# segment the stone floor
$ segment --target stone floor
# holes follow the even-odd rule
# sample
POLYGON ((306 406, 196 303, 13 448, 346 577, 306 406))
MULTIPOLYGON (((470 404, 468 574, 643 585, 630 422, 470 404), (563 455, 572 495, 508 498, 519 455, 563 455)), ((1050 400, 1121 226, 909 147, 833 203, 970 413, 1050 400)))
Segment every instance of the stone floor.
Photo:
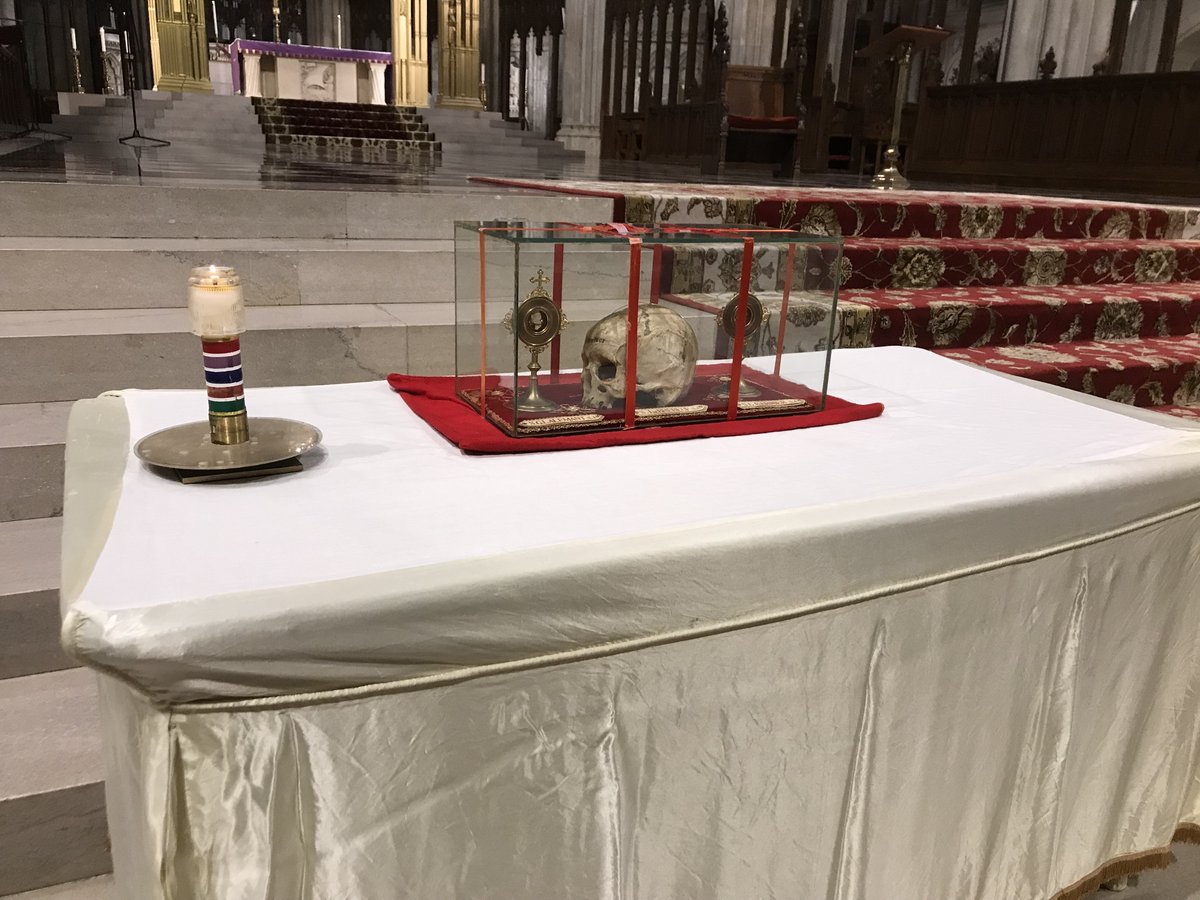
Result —
MULTIPOLYGON (((1174 849, 1179 860, 1167 870, 1151 872, 1142 875, 1139 886, 1117 893, 1101 891, 1094 895, 1094 900, 1177 900, 1200 900, 1200 847, 1192 845, 1179 845, 1174 849)), ((11 900, 118 900, 111 875, 12 896, 11 900)))

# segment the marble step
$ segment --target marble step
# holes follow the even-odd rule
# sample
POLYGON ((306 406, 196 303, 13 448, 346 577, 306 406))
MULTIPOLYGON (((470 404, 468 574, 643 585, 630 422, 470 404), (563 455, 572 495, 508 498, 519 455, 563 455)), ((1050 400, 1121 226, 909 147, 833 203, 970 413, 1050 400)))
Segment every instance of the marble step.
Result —
MULTIPOLYGON (((139 126, 145 131, 164 131, 177 134, 208 138, 210 143, 219 144, 227 137, 242 137, 261 136, 263 132, 252 117, 248 120, 222 121, 218 124, 207 123, 194 117, 173 116, 169 113, 150 121, 144 121, 139 115, 139 126)), ((76 140, 83 139, 92 134, 104 135, 122 130, 127 134, 132 126, 132 117, 127 116, 84 123, 70 123, 62 129, 73 134, 76 140)))
MULTIPOLYGON (((186 312, 181 308, 167 309, 0 312, 0 357, 12 363, 0 377, 0 395, 18 404, 74 400, 124 388, 200 388, 199 339, 187 332, 186 312), (59 364, 60 360, 72 360, 70 367, 59 364)), ((450 303, 403 303, 247 308, 247 331, 242 338, 245 375, 251 411, 254 387, 352 382, 380 379, 392 372, 426 375, 447 375, 455 373, 454 305, 450 303)), ((618 306, 611 298, 565 302, 564 307, 571 323, 564 333, 561 351, 563 360, 578 360, 587 328, 618 306)), ((711 346, 715 318, 709 315, 688 312, 703 346, 711 346)), ((496 324, 488 341, 508 341, 496 324)))
POLYGON ((107 843, 102 756, 94 673, 75 667, 61 671, 0 680, 0 761, 0 896, 81 879, 112 871, 107 843))
POLYGON ((0 237, 52 236, 131 238, 135 237, 243 239, 247 238, 452 239, 455 220, 523 219, 533 221, 595 222, 612 220, 613 206, 610 199, 552 194, 523 193, 486 186, 468 185, 464 177, 462 187, 433 192, 412 192, 278 189, 257 187, 189 187, 124 184, 64 184, 0 181, 0 237))
POLYGON ((435 302, 452 302, 454 286, 453 242, 448 240, 282 240, 38 238, 0 238, 0 310, 25 310, 181 307, 186 300, 186 281, 192 267, 215 263, 238 269, 248 305, 435 302))
MULTIPOLYGON (((74 400, 118 388, 168 388, 197 387, 200 370, 198 339, 186 331, 188 325, 183 305, 169 309, 0 312, 0 357, 11 363, 0 377, 0 395, 16 403, 74 400), (57 361, 73 360, 68 368, 57 361)), ((414 359, 444 368, 453 348, 447 332, 432 352, 421 339, 420 317, 427 312, 427 304, 404 305, 405 319, 400 318, 401 305, 349 304, 330 306, 252 307, 247 310, 248 333, 242 339, 248 385, 306 384, 370 380, 409 367, 409 336, 414 336, 414 359)))
POLYGON ((69 403, 0 404, 0 523, 24 519, 44 519, 62 514, 63 448, 69 403))
POLYGON ((0 522, 0 679, 8 679, 70 668, 77 666, 62 650, 59 641, 60 618, 58 601, 61 518, 0 522))
POLYGON ((95 877, 26 892, 10 896, 6 900, 122 900, 118 894, 113 875, 103 875, 95 877))

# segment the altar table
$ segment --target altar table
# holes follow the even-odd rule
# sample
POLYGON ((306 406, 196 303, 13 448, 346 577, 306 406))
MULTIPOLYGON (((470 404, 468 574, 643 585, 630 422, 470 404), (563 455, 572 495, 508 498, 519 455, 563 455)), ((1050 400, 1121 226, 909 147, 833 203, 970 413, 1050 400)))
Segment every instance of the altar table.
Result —
MULTIPOLYGON (((955 900, 1042 900, 1200 828, 1200 432, 1052 392, 909 348, 835 350, 830 391, 851 401, 886 403, 881 418, 814 430, 563 453, 468 458, 442 440, 381 383, 249 390, 250 415, 298 417, 322 428, 326 444, 300 474, 251 483, 184 486, 146 470, 128 453, 131 442, 158 428, 203 417, 202 392, 128 391, 77 404, 70 425, 64 541, 64 645, 100 675, 108 769, 108 808, 118 891, 124 900, 275 898, 621 900, 793 898, 955 900)), ((804 354, 784 357, 783 376, 805 378, 819 364, 804 354)))
POLYGON ((240 39, 230 42, 228 49, 233 93, 241 93, 248 97, 266 97, 343 103, 385 104, 385 71, 394 60, 391 53, 240 39))

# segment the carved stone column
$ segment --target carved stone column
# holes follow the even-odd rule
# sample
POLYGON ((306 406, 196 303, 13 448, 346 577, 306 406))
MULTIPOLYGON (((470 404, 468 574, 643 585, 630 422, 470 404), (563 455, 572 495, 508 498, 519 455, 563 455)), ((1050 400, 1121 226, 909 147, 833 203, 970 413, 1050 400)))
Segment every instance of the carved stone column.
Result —
POLYGON ((559 82, 562 99, 562 123, 556 137, 569 149, 585 151, 588 161, 599 160, 601 123, 601 97, 605 24, 605 4, 599 0, 565 0, 564 28, 562 36, 561 58, 565 61, 559 82))
MULTIPOLYGON (((731 47, 730 63, 734 65, 748 65, 763 66, 770 65, 775 24, 775 0, 727 0, 726 5, 730 23, 731 47)), ((836 7, 841 8, 845 3, 838 3, 836 7)))
POLYGON ((1114 0, 1056 0, 1048 4, 1042 50, 1054 45, 1059 62, 1057 77, 1092 76, 1092 67, 1106 55, 1111 30, 1114 6, 1114 0))
POLYGON ((1014 8, 1015 4, 1010 0, 1006 17, 1006 35, 1001 80, 1008 81, 1032 80, 1038 77, 1038 65, 1050 45, 1045 39, 1047 16, 1050 0, 1024 0, 1020 6, 1019 15, 1014 8))

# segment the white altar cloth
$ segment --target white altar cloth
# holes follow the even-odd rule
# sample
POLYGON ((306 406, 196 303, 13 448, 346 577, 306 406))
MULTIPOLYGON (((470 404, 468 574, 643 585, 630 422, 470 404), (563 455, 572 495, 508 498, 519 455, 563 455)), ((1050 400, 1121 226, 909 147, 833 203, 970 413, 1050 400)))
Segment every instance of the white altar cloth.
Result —
MULTIPOLYGON (((1200 824, 1200 434, 1119 414, 914 350, 882 348, 835 352, 831 391, 847 399, 888 404, 880 419, 806 431, 544 455, 464 458, 380 384, 250 391, 251 415, 295 416, 325 431, 325 452, 300 475, 252 484, 184 487, 147 472, 127 453, 130 439, 203 414, 200 392, 131 392, 78 405, 70 434, 64 543, 64 643, 102 673, 115 867, 123 898, 699 898, 796 897, 1047 898, 1120 856, 1165 847, 1180 824, 1200 824)), ((782 372, 797 378, 813 361, 794 355, 782 372)))

